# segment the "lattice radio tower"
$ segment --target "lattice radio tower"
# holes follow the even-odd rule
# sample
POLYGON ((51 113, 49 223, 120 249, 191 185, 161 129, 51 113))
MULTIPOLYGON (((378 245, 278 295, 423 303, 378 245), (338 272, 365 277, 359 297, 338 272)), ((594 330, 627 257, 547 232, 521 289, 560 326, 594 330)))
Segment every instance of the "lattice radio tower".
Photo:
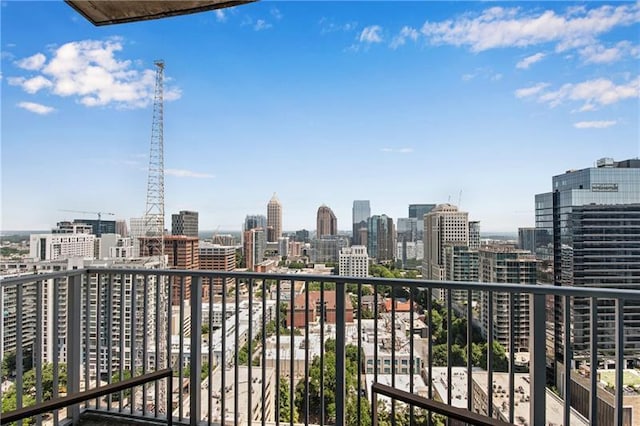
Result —
MULTIPOLYGON (((159 269, 164 269, 166 265, 164 254, 164 168, 163 145, 163 94, 164 60, 155 60, 156 71, 152 127, 150 148, 145 221, 145 247, 146 255, 159 261, 159 269)), ((157 362, 158 368, 164 368, 168 366, 167 345, 168 322, 167 318, 169 281, 160 275, 157 280, 156 284, 159 295, 158 299, 151 302, 158 304, 156 312, 160 314, 156 319, 154 332, 156 339, 156 344, 158 357, 157 362)), ((158 411, 164 411, 164 404, 166 400, 166 385, 165 381, 160 381, 158 400, 156 404, 158 411)), ((167 415, 171 416, 171 406, 167 415)))

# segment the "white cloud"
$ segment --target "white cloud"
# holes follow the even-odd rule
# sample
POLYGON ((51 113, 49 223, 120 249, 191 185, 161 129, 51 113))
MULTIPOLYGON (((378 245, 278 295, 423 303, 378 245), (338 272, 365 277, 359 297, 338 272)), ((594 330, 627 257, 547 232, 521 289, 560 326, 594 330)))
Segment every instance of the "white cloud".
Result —
POLYGON ((498 81, 502 80, 503 76, 503 74, 499 73, 495 73, 491 78, 492 81, 498 81))
POLYGON ((413 152, 413 148, 401 148, 397 149, 391 148, 381 148, 380 150, 381 152, 396 153, 409 153, 413 152))
POLYGON ((626 56, 637 58, 640 53, 640 47, 632 45, 629 41, 621 41, 612 47, 607 48, 600 44, 593 44, 585 47, 579 50, 579 54, 586 63, 611 63, 622 59, 626 56))
POLYGON ((390 44, 391 49, 395 49, 405 44, 407 39, 409 39, 416 42, 419 36, 419 32, 413 28, 408 26, 404 26, 401 30, 399 34, 394 37, 390 44))
POLYGON ((226 22, 227 20, 224 10, 220 9, 216 9, 214 12, 216 17, 216 20, 219 22, 226 22))
POLYGON ((270 10, 270 14, 277 20, 281 20, 283 17, 282 13, 275 7, 270 10))
POLYGON ((254 26, 254 30, 257 31, 265 30, 268 29, 272 28, 272 25, 264 20, 260 19, 258 19, 255 24, 254 26))
POLYGON ((52 82, 44 77, 39 75, 30 79, 26 79, 22 77, 10 77, 8 80, 8 84, 16 86, 21 86, 24 91, 30 94, 34 94, 44 88, 49 88, 53 86, 52 82))
POLYGON ((640 21, 640 3, 634 3, 615 6, 605 5, 589 10, 574 9, 562 15, 550 10, 530 15, 517 8, 509 8, 493 7, 476 16, 466 14, 454 19, 437 22, 425 22, 421 31, 432 44, 441 45, 467 46, 473 51, 478 52, 490 49, 509 47, 524 47, 544 43, 556 43, 556 51, 562 51, 592 44, 596 36, 607 32, 616 27, 630 25, 640 21))
POLYGON ((540 83, 530 88, 520 89, 515 92, 516 97, 520 98, 538 95, 538 102, 546 103, 551 107, 555 107, 566 102, 584 102, 579 111, 590 111, 595 110, 597 106, 610 105, 631 98, 640 98, 640 76, 632 80, 618 85, 610 80, 602 78, 587 81, 575 84, 569 83, 563 85, 556 90, 544 92, 543 90, 549 85, 546 83, 540 83))
POLYGON ((462 78, 463 81, 469 81, 475 78, 476 74, 470 73, 466 73, 468 74, 463 74, 461 78, 462 78))
MULTIPOLYGON (((23 77, 12 77, 8 79, 10 84, 21 86, 26 92, 32 94, 44 89, 58 96, 76 98, 79 103, 89 107, 110 105, 127 108, 138 108, 147 106, 153 99, 155 80, 155 69, 143 69, 134 65, 137 61, 119 59, 115 55, 124 48, 119 38, 106 41, 85 40, 67 43, 55 49, 50 60, 39 65, 40 75, 27 79, 23 77)), ((169 101, 177 99, 182 95, 180 89, 167 85, 165 89, 165 99, 169 101)), ((35 66, 33 56, 17 62, 35 66)))
POLYGON ((550 85, 549 83, 537 83, 536 85, 526 88, 519 89, 515 91, 515 97, 520 98, 532 96, 537 94, 550 85))
POLYGON ((533 55, 527 57, 523 59, 516 64, 516 68, 521 69, 527 69, 533 64, 542 60, 546 55, 540 52, 533 55))
POLYGON ((46 115, 55 111, 55 109, 51 107, 36 103, 30 102, 21 102, 16 105, 19 107, 34 113, 42 115, 46 115))
POLYGON ((574 123, 574 127, 579 129, 583 129, 594 128, 598 129, 611 127, 617 123, 617 121, 613 120, 609 120, 611 121, 583 121, 574 123))
POLYGON ((337 24, 325 17, 323 17, 319 20, 318 24, 321 28, 320 30, 321 34, 331 33, 336 32, 347 32, 355 30, 358 26, 358 23, 354 21, 341 24, 337 24))
POLYGON ((165 169, 165 174, 171 176, 178 177, 193 178, 197 178, 208 179, 216 177, 211 174, 194 172, 189 170, 179 169, 165 169))
POLYGON ((359 42, 374 43, 378 43, 382 42, 382 38, 381 34, 382 28, 378 25, 373 25, 364 28, 359 37, 359 42))
POLYGON ((27 70, 35 71, 41 69, 46 61, 46 56, 40 52, 29 57, 16 61, 16 65, 21 68, 27 70))

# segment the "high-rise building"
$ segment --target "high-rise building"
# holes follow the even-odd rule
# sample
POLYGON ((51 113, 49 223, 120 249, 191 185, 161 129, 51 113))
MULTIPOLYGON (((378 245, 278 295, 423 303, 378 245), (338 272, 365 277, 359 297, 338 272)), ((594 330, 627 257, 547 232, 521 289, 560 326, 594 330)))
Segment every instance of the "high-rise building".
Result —
MULTIPOLYGON (((510 312, 510 293, 493 292, 491 301, 487 292, 482 292, 481 315, 482 332, 486 336, 491 332, 494 338, 498 342, 509 352, 529 351, 530 318, 529 303, 529 294, 512 293, 514 311, 510 312), (509 334, 512 326, 514 337, 513 346, 511 348, 509 334), (489 303, 492 303, 492 318, 489 317, 489 303)), ((537 284, 537 261, 532 253, 507 245, 500 245, 496 246, 483 246, 479 251, 480 281, 486 283, 537 284)), ((486 287, 490 290, 490 284, 486 287)))
POLYGON ((413 242, 417 240, 417 224, 418 220, 415 218, 397 218, 397 233, 398 241, 403 241, 413 242))
POLYGON ((304 229, 295 232, 295 241, 303 243, 308 243, 310 240, 310 235, 308 230, 304 229))
POLYGON ((129 237, 129 234, 127 224, 125 220, 116 220, 116 226, 115 233, 120 235, 121 237, 125 238, 129 237))
POLYGON ((337 224, 337 219, 333 211, 327 205, 323 205, 318 208, 317 215, 317 219, 316 238, 320 238, 324 236, 333 236, 337 235, 338 231, 337 224))
POLYGON ((367 223, 367 249, 369 256, 379 262, 385 262, 394 260, 395 250, 395 232, 393 219, 383 214, 370 217, 367 223))
POLYGON ((267 243, 266 238, 266 230, 262 228, 254 228, 243 232, 243 246, 246 265, 247 269, 254 270, 256 265, 263 261, 267 243))
POLYGON ((339 257, 339 274, 344 276, 365 277, 369 277, 369 259, 366 247, 364 246, 352 246, 350 247, 344 247, 340 250, 339 257))
POLYGON ((95 219, 74 219, 74 223, 83 223, 91 226, 92 228, 91 233, 99 237, 104 233, 116 233, 116 221, 109 220, 95 219))
MULTIPOLYGON (((236 264, 236 252, 235 247, 208 243, 201 243, 199 246, 199 261, 201 270, 211 270, 231 272, 235 270, 236 264)), ((207 302, 211 300, 210 282, 210 278, 203 278, 203 301, 207 302)), ((223 279, 219 278, 213 278, 213 294, 219 294, 222 290, 223 279)), ((233 278, 226 278, 227 289, 233 282, 233 278)))
POLYGON ((83 222, 79 222, 61 221, 56 224, 56 228, 52 229, 52 234, 91 234, 95 235, 92 226, 83 222))
MULTIPOLYGON (((463 246, 446 245, 444 248, 444 259, 445 279, 449 281, 456 281, 479 282, 479 254, 478 250, 463 246)), ((468 299, 467 290, 451 290, 452 294, 452 302, 461 305, 465 305, 468 299)), ((478 292, 472 292, 472 301, 478 301, 479 297, 478 292)))
POLYGON ((518 229, 518 248, 529 251, 535 254, 535 228, 529 227, 522 227, 518 229))
POLYGON ((262 215, 247 215, 244 222, 243 227, 243 231, 246 231, 257 228, 266 229, 267 227, 267 220, 266 216, 262 215))
POLYGON ((184 210, 172 215, 172 235, 183 235, 193 237, 198 237, 198 212, 192 211, 184 211, 184 210))
POLYGON ((469 249, 474 250, 478 250, 480 246, 480 221, 469 221, 469 249))
POLYGON ((96 237, 94 234, 80 233, 67 233, 55 234, 31 234, 30 239, 30 258, 41 260, 53 260, 71 258, 94 258, 96 237))
POLYGON ((340 249, 348 245, 348 238, 337 236, 325 236, 314 240, 313 241, 312 261, 317 263, 338 262, 340 249))
POLYGON ((367 240, 362 238, 362 230, 367 228, 367 222, 371 214, 370 204, 369 200, 356 200, 353 202, 352 215, 352 241, 353 245, 363 245, 367 244, 367 240))
MULTIPOLYGON (((200 268, 199 257, 199 239, 196 237, 191 237, 180 235, 165 235, 163 239, 164 245, 164 254, 167 258, 167 262, 166 266, 170 269, 189 270, 196 270, 200 268)), ((191 281, 191 277, 171 277, 171 287, 172 291, 171 300, 172 305, 180 305, 181 301, 190 299, 191 281)), ((153 237, 145 237, 140 238, 140 245, 141 257, 148 257, 153 249, 154 240, 153 237)))
POLYGON ((428 213, 436 207, 436 204, 410 204, 408 210, 409 218, 415 218, 419 221, 422 221, 424 219, 424 215, 428 213))
MULTIPOLYGON (((616 162, 608 157, 597 161, 596 167, 568 171, 552 178, 552 192, 535 195, 536 224, 535 241, 536 255, 543 260, 552 260, 553 284, 557 286, 602 287, 640 290, 640 252, 636 249, 640 244, 640 158, 616 162)), ((587 357, 590 343, 590 330, 588 301, 575 298, 571 306, 572 330, 574 357, 579 363, 581 358, 587 357)), ((598 355, 601 360, 613 359, 613 323, 612 306, 608 300, 598 299, 597 319, 598 331, 598 355)), ((640 327, 637 320, 640 314, 640 306, 628 300, 624 306, 625 341, 624 352, 625 359, 636 358, 640 355, 640 327)), ((547 342, 554 356, 554 361, 561 362, 564 350, 563 343, 563 299, 557 296, 553 302, 553 315, 547 342)), ((551 361, 551 380, 557 380, 555 373, 556 363, 551 361)))
POLYGON ((440 204, 424 216, 424 247, 423 270, 423 278, 430 280, 444 280, 446 275, 444 252, 444 247, 448 245, 456 246, 469 247, 469 228, 468 213, 459 211, 456 206, 449 204, 440 204))
POLYGON ((281 257, 288 257, 289 253, 289 237, 280 237, 278 240, 278 255, 281 257))
POLYGON ((409 218, 415 218, 417 221, 417 234, 416 236, 417 240, 423 240, 424 236, 424 215, 428 213, 437 206, 434 204, 410 204, 408 210, 409 218))
POLYGON ((272 197, 267 206, 267 228, 272 228, 271 239, 268 240, 268 242, 277 242, 282 235, 282 206, 280 202, 275 193, 272 197))

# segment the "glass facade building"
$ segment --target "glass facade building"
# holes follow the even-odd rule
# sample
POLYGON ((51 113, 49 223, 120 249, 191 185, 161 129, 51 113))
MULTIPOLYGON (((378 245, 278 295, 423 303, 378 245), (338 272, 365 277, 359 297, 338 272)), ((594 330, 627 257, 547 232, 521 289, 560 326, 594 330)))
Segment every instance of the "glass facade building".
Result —
POLYGON ((368 241, 361 241, 360 235, 361 235, 360 229, 367 229, 367 222, 371 215, 370 200, 355 200, 353 203, 352 214, 352 218, 353 230, 352 228, 353 245, 366 245, 368 241))
MULTIPOLYGON (((552 178, 552 192, 535 195, 535 251, 538 258, 547 262, 552 283, 557 286, 606 286, 610 287, 640 289, 640 159, 616 162, 611 159, 600 159, 596 166, 580 170, 571 170, 552 178)), ((550 359, 551 379, 555 380, 555 361, 561 361, 560 357, 563 352, 563 312, 560 298, 556 298, 548 304, 550 311, 549 316, 551 324, 547 341, 550 359)), ((571 313, 574 319, 572 339, 575 345, 576 357, 587 356, 586 350, 589 344, 589 323, 583 302, 578 300, 573 304, 571 313)), ((640 358, 638 307, 625 305, 625 325, 626 329, 625 356, 628 360, 640 358)), ((601 300, 598 305, 599 351, 605 359, 613 354, 611 344, 606 341, 606 333, 611 334, 606 318, 611 318, 611 309, 606 300, 601 300)))

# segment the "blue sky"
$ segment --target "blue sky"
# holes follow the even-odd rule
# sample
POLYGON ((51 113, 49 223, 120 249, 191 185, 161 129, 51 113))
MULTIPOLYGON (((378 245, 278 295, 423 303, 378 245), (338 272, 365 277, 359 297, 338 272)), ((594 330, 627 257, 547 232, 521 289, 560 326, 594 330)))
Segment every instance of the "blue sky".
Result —
POLYGON ((335 211, 340 229, 350 229, 352 200, 370 199, 373 213, 406 218, 408 203, 459 203, 484 230, 511 232, 534 223, 534 194, 550 190, 552 175, 590 166, 602 156, 620 160, 640 156, 640 3, 486 2, 262 2, 225 10, 169 19, 104 27, 94 27, 62 2, 5 2, 1 4, 1 102, 2 230, 52 228, 57 221, 74 217, 60 209, 112 212, 124 220, 144 214, 151 121, 154 58, 166 62, 165 147, 166 216, 183 209, 200 211, 200 229, 239 229, 246 214, 266 213, 266 205, 274 191, 282 201, 284 230, 315 229, 316 209, 324 203, 335 211))

